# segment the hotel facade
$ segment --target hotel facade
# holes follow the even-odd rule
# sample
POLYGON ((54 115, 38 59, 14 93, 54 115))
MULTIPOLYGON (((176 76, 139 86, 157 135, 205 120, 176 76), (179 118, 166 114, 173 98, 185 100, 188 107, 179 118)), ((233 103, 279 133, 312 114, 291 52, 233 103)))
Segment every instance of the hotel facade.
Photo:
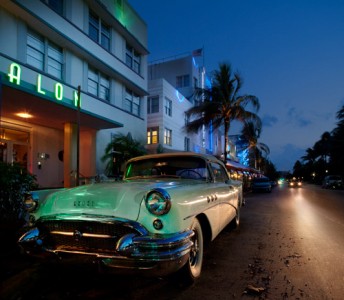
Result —
POLYGON ((17 0, 13 1, 2 0, 0 6, 0 161, 10 163, 17 162, 37 176, 39 187, 68 187, 76 185, 76 171, 82 177, 88 178, 104 172, 104 164, 101 160, 106 146, 111 140, 113 133, 131 133, 134 139, 145 141, 147 136, 146 103, 148 86, 147 75, 147 26, 125 0, 77 0, 73 1, 59 0, 17 0))

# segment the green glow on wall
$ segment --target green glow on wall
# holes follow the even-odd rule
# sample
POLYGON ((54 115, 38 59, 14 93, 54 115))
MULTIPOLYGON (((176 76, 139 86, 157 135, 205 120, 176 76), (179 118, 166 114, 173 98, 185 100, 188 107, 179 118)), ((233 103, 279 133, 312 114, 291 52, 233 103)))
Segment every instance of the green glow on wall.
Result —
MULTIPOLYGON (((64 100, 64 85, 59 82, 54 82, 54 91, 50 91, 44 88, 43 82, 44 76, 43 79, 41 74, 37 73, 37 78, 35 88, 37 93, 43 95, 50 98, 54 98, 55 100, 62 101, 64 100)), ((24 81, 21 85, 21 79, 22 69, 20 65, 16 63, 11 63, 9 66, 9 70, 7 75, 10 83, 15 84, 19 86, 22 85, 24 86, 28 84, 24 81)), ((78 107, 78 103, 80 100, 80 108, 81 106, 81 95, 79 99, 77 90, 73 90, 70 98, 65 98, 66 101, 71 101, 75 107, 78 107)))

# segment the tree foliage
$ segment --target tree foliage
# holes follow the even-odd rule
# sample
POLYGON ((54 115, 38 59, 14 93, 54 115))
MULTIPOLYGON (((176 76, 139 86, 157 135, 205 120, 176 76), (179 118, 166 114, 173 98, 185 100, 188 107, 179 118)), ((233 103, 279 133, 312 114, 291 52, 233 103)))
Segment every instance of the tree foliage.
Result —
POLYGON ((225 139, 224 148, 224 159, 225 161, 227 156, 228 136, 232 120, 237 120, 243 122, 250 119, 259 122, 259 119, 256 113, 259 109, 259 100, 256 96, 250 95, 241 95, 240 93, 243 83, 241 76, 237 72, 233 72, 230 64, 226 63, 219 63, 219 69, 214 72, 212 84, 211 88, 198 88, 195 92, 195 99, 199 104, 189 109, 186 113, 190 118, 191 121, 185 126, 186 131, 196 133, 204 126, 208 126, 212 125, 213 130, 223 126, 225 139), (249 105, 254 110, 252 111, 246 110, 249 105))
POLYGON ((337 112, 336 116, 338 120, 337 125, 331 132, 325 132, 321 135, 319 140, 314 143, 313 147, 306 149, 306 154, 301 158, 303 163, 301 169, 306 179, 312 179, 319 183, 326 174, 336 174, 344 176, 344 155, 343 157, 344 149, 344 106, 337 112))
POLYGON ((0 162, 0 209, 1 223, 19 223, 24 222, 25 214, 23 198, 26 193, 37 188, 36 177, 28 172, 26 168, 22 168, 19 164, 16 163, 12 164, 0 162))
POLYGON ((102 158, 102 162, 107 162, 106 167, 106 172, 108 176, 118 176, 121 171, 122 166, 125 162, 134 157, 146 154, 146 150, 143 145, 144 144, 132 138, 132 135, 129 133, 126 135, 119 133, 114 136, 112 141, 107 145, 105 149, 105 153, 102 158))
POLYGON ((262 127, 262 125, 260 119, 254 121, 253 120, 249 120, 245 122, 241 132, 243 137, 247 140, 249 145, 248 148, 250 153, 253 157, 253 163, 252 167, 259 169, 261 168, 261 163, 263 155, 262 156, 263 152, 267 155, 271 152, 270 151, 269 147, 265 144, 257 141, 259 138, 261 133, 262 127))

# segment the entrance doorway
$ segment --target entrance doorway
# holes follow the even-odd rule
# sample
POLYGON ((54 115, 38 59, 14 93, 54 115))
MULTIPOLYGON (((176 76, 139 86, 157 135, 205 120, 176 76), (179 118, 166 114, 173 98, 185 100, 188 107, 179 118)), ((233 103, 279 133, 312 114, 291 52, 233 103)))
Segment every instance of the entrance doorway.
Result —
POLYGON ((29 132, 26 132, 8 128, 0 127, 0 161, 7 163, 16 163, 20 164, 24 168, 28 168, 28 156, 30 135, 29 132))

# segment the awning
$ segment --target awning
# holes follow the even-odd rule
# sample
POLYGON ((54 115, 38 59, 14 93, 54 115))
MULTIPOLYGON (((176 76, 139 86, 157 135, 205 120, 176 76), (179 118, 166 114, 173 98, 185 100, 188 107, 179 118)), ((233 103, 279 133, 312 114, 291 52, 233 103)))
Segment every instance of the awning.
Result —
POLYGON ((233 169, 237 171, 243 171, 250 172, 259 173, 261 172, 255 169, 241 164, 237 162, 231 160, 227 160, 226 165, 227 168, 229 169, 233 169))
MULTIPOLYGON (((1 117, 5 117, 20 121, 24 120, 16 115, 17 112, 25 111, 35 116, 30 119, 25 119, 26 122, 58 129, 63 129, 65 123, 77 123, 77 110, 49 101, 23 91, 11 88, 3 85, 2 98, 0 108, 1 117)), ((115 121, 104 118, 101 116, 97 115, 81 110, 80 115, 80 126, 84 128, 89 128, 98 130, 112 128, 123 127, 123 124, 115 121)))

